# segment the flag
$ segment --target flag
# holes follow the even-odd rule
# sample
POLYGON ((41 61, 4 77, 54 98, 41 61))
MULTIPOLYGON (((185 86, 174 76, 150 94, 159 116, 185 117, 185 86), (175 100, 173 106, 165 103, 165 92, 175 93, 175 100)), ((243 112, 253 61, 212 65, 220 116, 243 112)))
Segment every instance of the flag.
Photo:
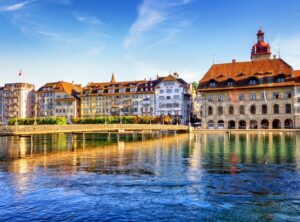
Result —
POLYGON ((267 97, 265 89, 264 92, 264 100, 267 104, 267 97))
POLYGON ((22 74, 22 70, 20 69, 18 76, 20 77, 22 74))

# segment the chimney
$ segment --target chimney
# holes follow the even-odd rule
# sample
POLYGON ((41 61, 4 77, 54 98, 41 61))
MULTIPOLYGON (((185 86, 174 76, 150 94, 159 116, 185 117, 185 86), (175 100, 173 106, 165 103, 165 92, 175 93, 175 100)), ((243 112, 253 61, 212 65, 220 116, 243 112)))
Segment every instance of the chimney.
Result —
POLYGON ((276 59, 276 55, 273 55, 273 59, 276 59))
POLYGON ((232 63, 235 63, 236 61, 236 59, 232 59, 232 63))

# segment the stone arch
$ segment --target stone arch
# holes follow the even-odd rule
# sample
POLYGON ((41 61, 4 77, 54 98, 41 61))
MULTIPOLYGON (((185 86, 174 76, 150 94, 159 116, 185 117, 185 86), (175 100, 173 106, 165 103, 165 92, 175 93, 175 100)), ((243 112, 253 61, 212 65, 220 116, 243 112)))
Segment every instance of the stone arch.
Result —
POLYGON ((281 121, 278 119, 274 119, 272 122, 272 128, 275 129, 281 129, 281 121))
POLYGON ((247 124, 245 120, 240 120, 239 123, 239 129, 246 129, 247 128, 247 124))
POLYGON ((228 120, 228 129, 235 129, 236 128, 236 124, 234 120, 230 120, 229 122, 228 120))
POLYGON ((267 119, 263 119, 261 122, 261 128, 264 129, 269 129, 269 121, 267 119))
POLYGON ((214 123, 213 119, 212 121, 211 119, 210 122, 209 120, 207 124, 208 128, 209 129, 214 129, 215 128, 214 123))
POLYGON ((289 119, 286 119, 284 122, 284 128, 287 129, 292 129, 293 127, 293 120, 289 119))
POLYGON ((218 130, 219 129, 224 129, 225 128, 225 124, 223 120, 219 120, 217 123, 218 130))
POLYGON ((251 129, 258 129, 258 124, 256 120, 250 120, 249 127, 251 129))

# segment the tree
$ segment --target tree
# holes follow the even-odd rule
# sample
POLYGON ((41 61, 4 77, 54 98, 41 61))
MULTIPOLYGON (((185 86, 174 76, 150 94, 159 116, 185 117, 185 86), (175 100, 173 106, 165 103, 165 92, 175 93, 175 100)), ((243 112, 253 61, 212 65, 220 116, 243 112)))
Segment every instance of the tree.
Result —
POLYGON ((192 87, 194 90, 198 90, 197 89, 199 85, 199 83, 194 81, 193 83, 192 81, 192 87))

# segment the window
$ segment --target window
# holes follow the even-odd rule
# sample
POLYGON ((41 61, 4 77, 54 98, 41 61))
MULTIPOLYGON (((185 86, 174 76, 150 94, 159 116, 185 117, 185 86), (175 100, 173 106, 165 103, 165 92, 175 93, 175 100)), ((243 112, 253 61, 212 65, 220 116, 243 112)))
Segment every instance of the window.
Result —
POLYGON ((231 104, 229 107, 229 115, 234 115, 234 108, 231 104))
POLYGON ((244 106, 240 106, 239 111, 241 112, 239 113, 243 115, 244 113, 245 115, 245 110, 244 106))
POLYGON ((213 109, 210 105, 208 108, 208 115, 213 115, 213 109))
POLYGON ((276 104, 273 106, 273 110, 274 114, 279 114, 279 106, 280 105, 276 104))
POLYGON ((164 93, 164 90, 160 90, 159 93, 162 93, 160 94, 164 93))
POLYGON ((233 80, 228 80, 227 85, 228 87, 232 87, 234 83, 233 80))
POLYGON ((167 96, 166 99, 169 100, 171 99, 171 96, 167 96))
POLYGON ((175 93, 179 93, 179 89, 175 89, 175 93))
POLYGON ((166 108, 172 108, 172 103, 167 103, 166 106, 166 108))
POLYGON ((288 91, 290 92, 285 92, 285 98, 288 99, 292 98, 292 92, 288 91))
POLYGON ((172 89, 168 89, 167 88, 166 93, 172 93, 172 89))
POLYGON ((180 99, 180 96, 178 95, 174 95, 174 97, 172 98, 176 99, 180 99))
POLYGON ((273 95, 273 99, 279 99, 280 97, 280 96, 278 92, 274 92, 273 95))
POLYGON ((300 97, 297 97, 297 103, 300 103, 300 97))
POLYGON ((224 107, 220 106, 218 108, 218 115, 223 115, 223 108, 224 107))
POLYGON ((277 78, 276 81, 278 83, 285 82, 285 78, 282 76, 281 76, 277 78))
POLYGON ((266 104, 265 104, 263 105, 262 106, 262 114, 267 114, 268 113, 268 109, 266 104))
POLYGON ((256 85, 257 83, 257 79, 252 78, 252 79, 249 80, 249 84, 252 85, 256 85))
POLYGON ((208 102, 212 102, 213 100, 213 96, 207 96, 207 98, 208 102))
POLYGON ((173 103, 173 107, 175 108, 179 108, 180 106, 180 104, 178 103, 173 103))
POLYGON ((159 96, 159 100, 164 100, 164 96, 159 96))
POLYGON ((292 113, 291 104, 286 104, 285 106, 285 110, 286 114, 288 114, 292 113))
POLYGON ((240 94, 239 97, 239 101, 243 101, 245 98, 244 94, 240 94))
POLYGON ((223 102, 224 100, 224 96, 220 96, 222 95, 218 96, 218 102, 223 102))
POLYGON ((251 115, 252 114, 256 114, 256 106, 255 105, 251 105, 250 110, 251 115))
POLYGON ((209 87, 216 87, 216 83, 213 79, 211 82, 210 80, 209 87))
POLYGON ((250 100, 256 100, 256 94, 254 93, 250 93, 250 100))

